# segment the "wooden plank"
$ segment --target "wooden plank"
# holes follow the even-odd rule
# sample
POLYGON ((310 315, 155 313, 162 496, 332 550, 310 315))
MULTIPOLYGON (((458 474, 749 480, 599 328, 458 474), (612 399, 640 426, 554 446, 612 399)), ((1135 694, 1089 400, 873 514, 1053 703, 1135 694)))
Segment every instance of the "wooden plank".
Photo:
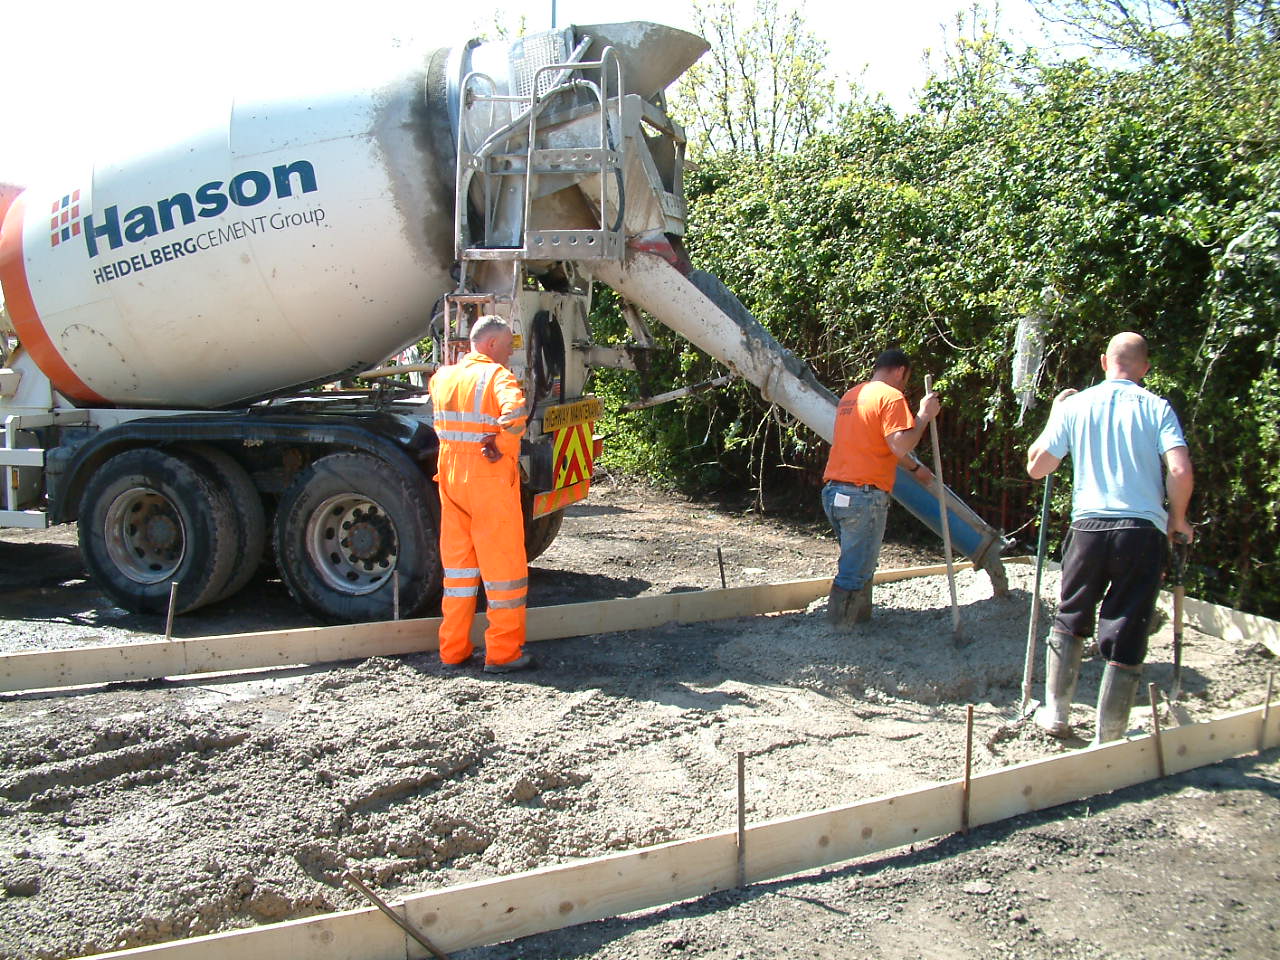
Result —
POLYGON ((408 954, 405 934, 375 908, 370 907, 193 938, 93 955, 92 960, 114 960, 118 958, 162 958, 168 960, 281 960, 285 958, 305 958, 309 960, 404 960, 408 954))
POLYGON ((436 648, 439 619, 398 621, 219 636, 185 640, 157 641, 0 655, 0 692, 16 691, 211 673, 412 653, 436 648))
MULTIPOLYGON (((439 617, 184 639, 18 653, 0 656, 0 692, 7 692, 194 675, 427 652, 438 649, 439 617)), ((647 628, 673 621, 694 622, 800 609, 830 591, 830 577, 643 597, 529 608, 527 620, 528 640, 535 641, 647 628)), ((946 570, 942 565, 877 571, 876 583, 937 574, 946 570)), ((472 637, 481 646, 486 617, 477 616, 472 637)))
MULTIPOLYGON (((736 830, 729 830, 657 846, 411 896, 403 904, 404 915, 445 952, 492 944, 731 888, 736 881, 736 830)), ((746 833, 747 876, 750 882, 784 876, 956 832, 960 828, 960 779, 915 790, 751 826, 746 833)), ((1011 766, 971 778, 971 822, 984 824, 1133 785, 1156 777, 1152 737, 1142 737, 1011 766)), ((319 917, 108 954, 99 959, 165 955, 163 960, 208 960, 234 955, 239 960, 265 960, 280 956, 306 956, 326 960, 384 960, 425 956, 416 944, 401 942, 402 953, 394 953, 386 930, 359 952, 342 952, 368 934, 347 930, 366 930, 374 909, 319 917)), ((1173 728, 1164 734, 1168 768, 1173 774, 1255 750, 1263 711, 1261 705, 1201 723, 1173 728)), ((1265 739, 1266 746, 1280 745, 1280 711, 1272 711, 1265 739)), ((399 932, 387 919, 378 917, 388 930, 399 932)))
POLYGON ((1200 600, 1186 597, 1183 606, 1185 622, 1199 631, 1233 642, 1257 641, 1263 644, 1276 656, 1280 656, 1280 625, 1277 621, 1200 600))

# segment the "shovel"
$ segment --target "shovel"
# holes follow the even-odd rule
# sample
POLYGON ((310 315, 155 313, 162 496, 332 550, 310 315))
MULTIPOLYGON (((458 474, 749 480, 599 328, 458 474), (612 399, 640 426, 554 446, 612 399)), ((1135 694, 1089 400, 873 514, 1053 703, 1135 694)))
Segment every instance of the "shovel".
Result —
MULTIPOLYGON (((935 419, 930 421, 934 477, 937 490, 951 608, 952 634, 953 643, 959 647, 964 641, 961 628, 953 565, 946 489, 943 481, 939 439, 935 419)), ((925 393, 932 393, 932 376, 925 376, 925 393)))
POLYGON ((1173 599, 1173 677, 1168 703, 1171 712, 1180 724, 1189 722, 1191 718, 1185 708, 1178 703, 1181 696, 1183 629, 1183 611, 1185 591, 1185 571, 1188 558, 1190 542, 1183 533, 1175 533, 1173 537, 1171 570, 1170 575, 1173 599))
POLYGON ((1032 698, 1032 690, 1038 638, 1041 586, 1043 569, 1047 548, 1047 540, 1054 475, 1050 473, 1045 478, 1040 521, 1033 588, 1031 595, 1025 664, 1022 685, 1022 697, 1021 706, 1016 719, 1026 719, 1039 705, 1039 701, 1032 698))

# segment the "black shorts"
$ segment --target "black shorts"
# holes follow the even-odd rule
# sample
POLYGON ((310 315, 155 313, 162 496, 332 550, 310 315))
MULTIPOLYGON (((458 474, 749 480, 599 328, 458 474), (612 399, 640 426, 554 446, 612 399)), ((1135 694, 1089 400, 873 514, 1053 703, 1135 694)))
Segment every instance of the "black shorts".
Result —
POLYGON ((1148 520, 1132 518, 1090 519, 1076 520, 1071 527, 1063 561, 1059 609, 1054 624, 1058 630, 1086 638, 1093 633, 1099 600, 1097 639, 1101 655, 1110 661, 1132 666, 1142 665, 1147 651, 1148 629, 1162 581, 1168 550, 1166 534, 1148 520))

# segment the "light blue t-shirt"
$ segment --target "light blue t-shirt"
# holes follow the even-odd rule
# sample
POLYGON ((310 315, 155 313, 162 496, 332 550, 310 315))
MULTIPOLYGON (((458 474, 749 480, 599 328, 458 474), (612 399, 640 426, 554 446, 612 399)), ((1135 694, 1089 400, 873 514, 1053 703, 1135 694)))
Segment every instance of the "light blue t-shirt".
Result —
POLYGON ((1044 448, 1060 460, 1070 453, 1073 461, 1073 521, 1084 518, 1144 517, 1165 531, 1167 524, 1163 470, 1163 454, 1186 444, 1178 418, 1168 402, 1129 380, 1112 378, 1069 397, 1055 407, 1043 434, 1044 448))

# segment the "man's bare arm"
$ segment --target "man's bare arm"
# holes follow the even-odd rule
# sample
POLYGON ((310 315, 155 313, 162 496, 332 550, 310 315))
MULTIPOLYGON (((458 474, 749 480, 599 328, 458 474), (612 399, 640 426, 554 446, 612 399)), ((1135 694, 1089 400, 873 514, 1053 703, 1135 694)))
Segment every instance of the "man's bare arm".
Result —
POLYGON ((1030 477, 1036 480, 1044 478, 1057 469, 1061 462, 1061 458, 1053 455, 1044 447, 1043 438, 1038 438, 1028 451, 1027 470, 1030 477))
MULTIPOLYGON (((1027 471, 1030 477, 1037 480, 1046 477, 1057 469, 1061 462, 1061 457, 1057 457, 1047 452, 1045 439, 1043 431, 1028 450, 1027 471)), ((1060 403, 1078 392, 1075 388, 1067 388, 1056 394, 1052 406, 1056 408, 1060 403)))
POLYGON ((899 458, 899 462, 909 469, 910 455, 918 444, 929 423, 937 416, 940 410, 940 401, 937 394, 930 392, 921 399, 916 417, 915 426, 907 430, 896 431, 885 438, 891 452, 899 458))
POLYGON ((1189 541, 1194 538, 1194 531, 1186 516, 1190 500, 1194 487, 1194 476, 1188 448, 1184 446, 1179 446, 1165 452, 1164 457, 1167 472, 1166 479, 1166 494, 1168 502, 1168 533, 1171 539, 1175 534, 1181 534, 1189 541))

